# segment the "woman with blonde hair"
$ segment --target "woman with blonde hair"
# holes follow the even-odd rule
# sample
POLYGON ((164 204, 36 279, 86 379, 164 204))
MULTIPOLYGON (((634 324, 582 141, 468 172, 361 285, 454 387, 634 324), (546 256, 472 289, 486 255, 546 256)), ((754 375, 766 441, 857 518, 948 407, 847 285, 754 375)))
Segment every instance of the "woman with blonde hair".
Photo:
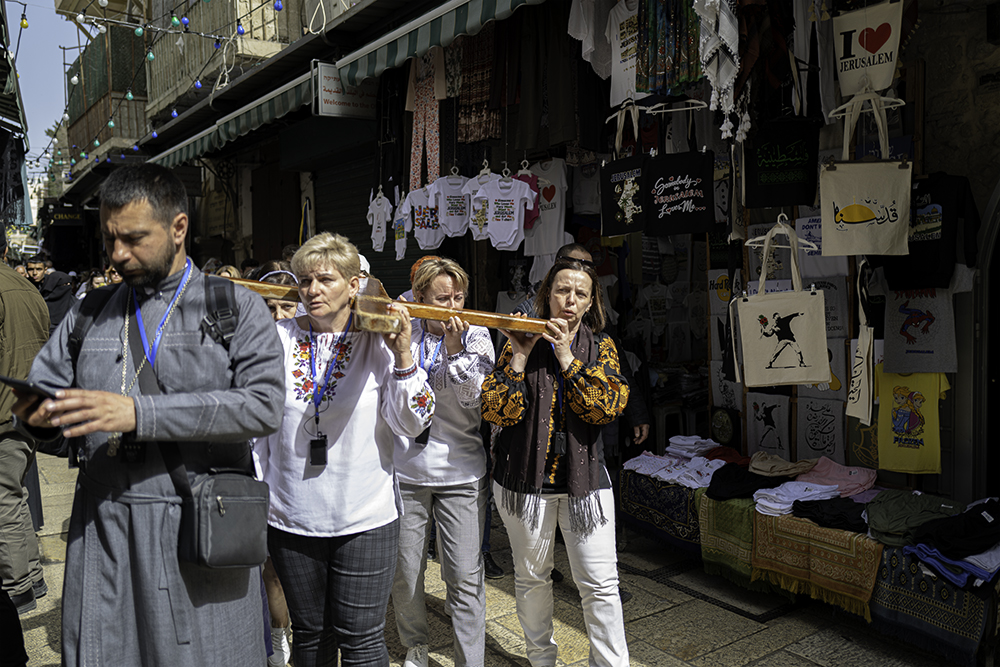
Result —
POLYGON ((621 415, 630 392, 620 370, 617 351, 610 337, 602 332, 606 319, 599 281, 593 267, 571 258, 560 258, 542 281, 535 300, 535 312, 549 321, 547 332, 541 335, 504 332, 508 339, 493 373, 485 380, 482 395, 483 418, 503 428, 494 450, 494 495, 501 499, 499 510, 510 540, 515 568, 515 586, 518 615, 525 637, 528 658, 533 667, 552 667, 558 655, 553 630, 552 572, 555 528, 558 523, 564 537, 571 570, 579 590, 590 644, 590 664, 599 667, 626 667, 629 663, 619 594, 614 521, 615 507, 610 478, 605 466, 600 427, 621 415))
POLYGON ((287 600, 293 629, 292 660, 297 667, 337 665, 339 651, 344 665, 382 667, 389 662, 384 636, 385 617, 398 554, 398 517, 392 456, 396 437, 416 437, 429 426, 436 402, 425 372, 415 364, 410 347, 411 321, 405 308, 388 306, 402 321, 401 333, 381 335, 354 329, 352 303, 360 287, 358 250, 343 236, 324 233, 308 240, 291 259, 306 315, 276 322, 284 349, 286 393, 283 421, 279 432, 254 444, 262 479, 270 485, 268 548, 287 600))
MULTIPOLYGON (((442 550, 438 555, 452 615, 455 666, 482 667, 485 649, 485 589, 481 548, 487 494, 486 455, 480 434, 480 398, 483 381, 493 370, 494 354, 490 333, 485 327, 472 326, 456 315, 446 322, 415 320, 410 353, 429 377, 437 399, 433 424, 417 438, 400 439, 394 461, 403 503, 403 515, 400 522, 400 547, 392 597, 400 640, 408 650, 404 667, 427 667, 430 635, 424 597, 424 580, 431 520, 435 519, 442 550)), ((418 302, 454 309, 463 309, 470 281, 466 272, 453 259, 425 258, 413 273, 412 285, 413 299, 418 302)))

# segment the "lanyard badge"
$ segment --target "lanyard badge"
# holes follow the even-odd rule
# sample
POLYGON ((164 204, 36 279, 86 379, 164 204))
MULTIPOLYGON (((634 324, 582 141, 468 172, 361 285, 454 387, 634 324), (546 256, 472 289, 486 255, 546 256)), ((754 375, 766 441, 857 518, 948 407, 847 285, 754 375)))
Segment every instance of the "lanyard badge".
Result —
POLYGON ((341 349, 353 322, 353 310, 350 315, 345 329, 333 345, 333 353, 321 388, 317 380, 316 354, 314 352, 312 327, 310 322, 310 365, 313 388, 314 422, 316 429, 316 436, 310 440, 310 452, 309 457, 311 466, 326 466, 328 459, 327 455, 328 445, 327 436, 319 430, 319 408, 332 376, 340 366, 339 359, 341 349))

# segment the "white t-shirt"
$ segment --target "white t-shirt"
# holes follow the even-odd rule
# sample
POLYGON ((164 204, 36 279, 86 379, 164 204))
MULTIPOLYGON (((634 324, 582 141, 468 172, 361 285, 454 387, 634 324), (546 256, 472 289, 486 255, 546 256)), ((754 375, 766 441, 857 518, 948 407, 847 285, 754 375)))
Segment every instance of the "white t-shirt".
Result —
POLYGON ((661 336, 666 327, 668 319, 669 299, 669 292, 665 285, 658 283, 654 283, 643 287, 639 294, 636 305, 645 310, 653 326, 653 335, 661 336))
POLYGON ((621 0, 610 12, 605 35, 611 45, 612 55, 610 104, 614 107, 619 105, 631 95, 636 100, 646 97, 647 93, 635 94, 635 78, 638 38, 638 0, 621 0))
POLYGON ((572 197, 574 213, 584 215, 597 215, 601 213, 601 203, 599 189, 600 159, 610 159, 610 156, 600 155, 595 163, 574 167, 573 176, 573 190, 572 197))
POLYGON ((367 215, 367 219, 372 229, 371 236, 373 248, 376 252, 382 252, 386 238, 386 231, 388 222, 392 219, 393 207, 387 197, 380 195, 371 200, 367 215))
MULTIPOLYGON (((472 232, 474 241, 485 240, 489 239, 488 228, 487 210, 483 208, 476 209, 473 205, 470 220, 469 228, 472 232)), ((492 181, 500 178, 500 175, 491 173, 490 175, 477 176, 468 180, 463 191, 471 197, 469 198, 474 198, 482 187, 492 181)))
POLYGON ((473 209, 478 210, 485 207, 487 214, 487 232, 493 246, 499 250, 515 250, 525 238, 525 232, 523 227, 525 206, 531 206, 534 196, 529 185, 514 178, 507 183, 502 179, 495 179, 483 186, 473 198, 473 209))
POLYGON ((407 245, 407 234, 411 231, 412 227, 407 200, 404 194, 402 203, 397 207, 395 215, 393 219, 393 234, 395 243, 396 261, 400 261, 404 259, 407 245))
POLYGON ((459 175, 455 176, 449 175, 438 179, 428 187, 431 201, 438 209, 439 220, 446 236, 453 237, 462 236, 468 229, 471 210, 471 196, 464 191, 468 179, 459 175))
POLYGON ((531 166, 530 171, 539 177, 539 193, 538 197, 539 215, 532 229, 525 232, 525 243, 524 252, 525 256, 531 256, 555 254, 564 243, 566 200, 566 193, 568 189, 566 162, 558 157, 550 160, 539 162, 531 166))
POLYGON ((845 276, 849 274, 848 257, 844 256, 837 256, 823 257, 822 249, 821 217, 809 217, 807 218, 798 218, 795 222, 796 234, 800 240, 806 240, 813 243, 818 247, 815 251, 807 249, 800 244, 798 261, 802 278, 814 278, 834 276, 845 276))
POLYGON ((421 250, 430 250, 438 248, 444 239, 445 235, 438 217, 438 210, 430 200, 427 188, 421 188, 410 192, 405 201, 403 206, 412 219, 412 226, 415 238, 421 250))
MULTIPOLYGON (((558 251, 553 253, 542 255, 535 255, 531 267, 529 274, 529 283, 534 284, 542 281, 555 263, 556 255, 558 251)), ((566 245, 574 243, 576 239, 571 234, 564 232, 562 245, 566 245)))

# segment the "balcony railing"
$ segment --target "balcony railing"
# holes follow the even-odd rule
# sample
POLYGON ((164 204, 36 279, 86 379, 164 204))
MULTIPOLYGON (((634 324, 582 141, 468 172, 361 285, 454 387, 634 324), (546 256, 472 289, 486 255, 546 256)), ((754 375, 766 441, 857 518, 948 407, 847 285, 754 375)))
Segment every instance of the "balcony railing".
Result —
POLYGON ((102 97, 68 128, 69 147, 76 145, 75 149, 70 148, 70 157, 80 162, 80 152, 88 153, 91 159, 97 155, 102 155, 109 151, 118 151, 130 149, 133 144, 148 133, 148 125, 145 112, 146 99, 137 96, 129 102, 122 93, 113 93, 102 97), (109 114, 116 109, 113 128, 108 126, 109 114), (102 144, 98 147, 93 144, 95 137, 102 144))

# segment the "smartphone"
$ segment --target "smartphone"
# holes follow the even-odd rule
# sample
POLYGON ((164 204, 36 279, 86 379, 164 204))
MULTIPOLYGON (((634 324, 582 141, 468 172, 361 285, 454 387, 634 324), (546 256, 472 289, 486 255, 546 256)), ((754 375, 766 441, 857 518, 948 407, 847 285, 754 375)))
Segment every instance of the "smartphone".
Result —
POLYGON ((1 382, 23 393, 32 394, 43 398, 52 399, 56 399, 55 394, 41 387, 34 383, 5 376, 0 375, 0 382, 1 382))

